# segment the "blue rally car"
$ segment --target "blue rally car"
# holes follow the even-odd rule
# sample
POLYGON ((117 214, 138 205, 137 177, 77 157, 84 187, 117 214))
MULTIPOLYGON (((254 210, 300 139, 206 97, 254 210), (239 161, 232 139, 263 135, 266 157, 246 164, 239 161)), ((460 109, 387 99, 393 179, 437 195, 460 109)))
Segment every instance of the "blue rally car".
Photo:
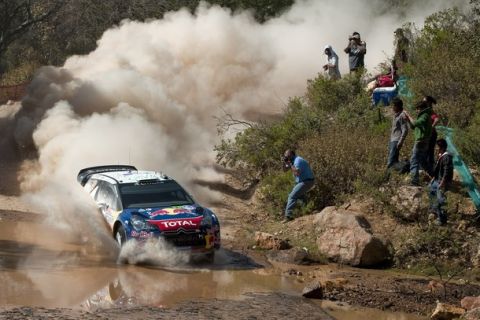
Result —
POLYGON ((77 176, 78 181, 96 202, 103 216, 110 227, 113 236, 121 246, 130 239, 135 239, 140 241, 156 237, 161 237, 178 248, 191 250, 192 253, 203 253, 210 259, 214 258, 215 250, 220 248, 220 227, 218 218, 212 211, 199 205, 176 181, 161 173, 150 171, 139 171, 135 167, 126 165, 109 165, 82 169, 77 176))

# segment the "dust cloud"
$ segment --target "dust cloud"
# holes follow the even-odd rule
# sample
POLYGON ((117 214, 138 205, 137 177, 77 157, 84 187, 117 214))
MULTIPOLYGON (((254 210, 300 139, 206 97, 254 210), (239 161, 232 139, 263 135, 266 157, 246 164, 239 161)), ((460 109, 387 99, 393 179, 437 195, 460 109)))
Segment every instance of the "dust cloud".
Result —
MULTIPOLYGON (((97 212, 76 181, 76 173, 83 167, 110 164, 132 164, 142 169, 162 171, 178 180, 202 200, 219 196, 195 185, 190 181, 202 179, 218 180, 223 177, 211 168, 215 155, 212 148, 218 141, 216 119, 227 113, 238 119, 258 120, 279 113, 290 96, 302 94, 307 79, 317 76, 324 62, 323 47, 330 43, 339 54, 342 73, 347 70, 347 56, 341 52, 353 30, 360 32, 367 45, 366 65, 370 70, 391 55, 393 47, 393 31, 406 20, 421 23, 427 14, 454 4, 465 5, 467 1, 422 1, 420 6, 412 7, 403 19, 395 12, 378 15, 384 5, 382 1, 319 0, 315 1, 299 1, 283 15, 264 24, 257 23, 248 12, 231 13, 228 9, 203 4, 194 15, 185 10, 166 14, 164 19, 146 22, 126 21, 106 31, 98 42, 97 49, 87 55, 70 57, 62 68, 46 67, 40 69, 29 87, 21 109, 16 115, 13 135, 24 161, 20 173, 22 195, 49 216, 49 222, 66 230, 77 229, 78 221, 84 221, 87 226, 100 225, 92 215, 97 212)), ((108 235, 108 231, 95 226, 95 234, 108 235)))

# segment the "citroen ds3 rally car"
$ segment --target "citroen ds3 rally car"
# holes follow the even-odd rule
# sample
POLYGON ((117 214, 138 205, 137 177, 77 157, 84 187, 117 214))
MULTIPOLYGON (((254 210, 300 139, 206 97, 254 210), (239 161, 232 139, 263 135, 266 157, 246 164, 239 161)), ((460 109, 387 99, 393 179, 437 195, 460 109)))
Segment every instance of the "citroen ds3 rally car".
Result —
POLYGON ((110 227, 113 236, 121 246, 130 239, 135 239, 139 241, 161 237, 178 248, 190 250, 194 253, 205 253, 209 258, 213 258, 215 250, 220 248, 220 227, 218 219, 212 211, 199 205, 176 181, 161 173, 149 171, 139 171, 135 167, 126 165, 110 165, 82 169, 77 176, 77 180, 92 197, 97 204, 101 213, 110 227))

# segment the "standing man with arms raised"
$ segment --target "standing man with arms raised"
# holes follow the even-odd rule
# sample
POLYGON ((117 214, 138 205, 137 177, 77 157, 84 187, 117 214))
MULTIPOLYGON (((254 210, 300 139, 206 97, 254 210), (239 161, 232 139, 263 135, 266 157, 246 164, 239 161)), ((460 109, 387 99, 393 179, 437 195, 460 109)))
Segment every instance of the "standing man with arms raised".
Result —
POLYGON ((302 198, 314 185, 314 176, 312 171, 307 161, 299 156, 297 156, 293 150, 286 150, 283 159, 285 168, 290 169, 294 175, 296 184, 290 193, 288 197, 287 205, 285 211, 285 218, 282 222, 287 222, 293 220, 293 210, 299 198, 302 198))
POLYGON ((353 32, 352 36, 349 37, 349 42, 348 46, 343 51, 349 55, 349 65, 350 73, 360 71, 365 67, 364 61, 364 57, 366 53, 366 43, 363 41, 361 41, 360 34, 357 32, 353 32))

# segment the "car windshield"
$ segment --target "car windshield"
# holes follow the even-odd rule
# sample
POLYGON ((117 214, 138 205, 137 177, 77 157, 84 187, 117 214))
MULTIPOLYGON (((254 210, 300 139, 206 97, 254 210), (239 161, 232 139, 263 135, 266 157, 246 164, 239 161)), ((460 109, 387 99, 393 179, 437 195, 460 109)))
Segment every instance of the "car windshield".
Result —
POLYGON ((162 181, 154 184, 135 185, 131 184, 120 185, 120 192, 124 209, 125 208, 136 208, 159 207, 195 204, 193 200, 177 182, 173 181, 162 181))

